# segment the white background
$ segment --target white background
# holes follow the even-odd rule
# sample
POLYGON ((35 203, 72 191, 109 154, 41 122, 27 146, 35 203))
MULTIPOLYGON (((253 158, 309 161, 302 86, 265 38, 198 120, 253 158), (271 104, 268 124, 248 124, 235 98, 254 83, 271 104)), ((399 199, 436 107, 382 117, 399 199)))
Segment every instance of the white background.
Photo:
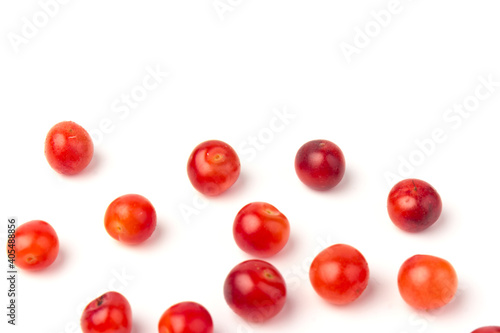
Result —
POLYGON ((110 287, 123 293, 132 304, 134 333, 155 332, 161 313, 174 303, 189 300, 203 304, 214 318, 215 332, 356 332, 379 331, 394 333, 468 332, 483 325, 500 325, 498 300, 500 296, 498 189, 500 185, 498 156, 500 85, 486 88, 480 78, 500 83, 499 2, 494 0, 460 1, 401 0, 396 14, 378 32, 372 13, 387 9, 390 1, 358 1, 220 0, 231 10, 218 12, 211 1, 67 1, 44 23, 39 1, 2 1, 0 9, 1 238, 6 242, 7 216, 16 215, 21 223, 36 219, 47 220, 56 230, 60 240, 60 255, 52 267, 39 273, 18 272, 18 327, 6 325, 7 279, 0 282, 1 332, 78 333, 81 308, 110 287), (251 201, 267 201, 282 211, 291 221, 291 240, 281 253, 269 259, 287 279, 289 296, 283 312, 263 325, 248 324, 231 312, 223 299, 222 284, 231 267, 250 257, 238 249, 232 237, 232 222, 239 209, 251 201), (327 304, 315 294, 308 280, 308 264, 321 249, 336 243, 347 243, 362 251, 369 264, 371 276, 368 288, 356 302, 342 307, 327 304), (455 300, 440 310, 427 313, 413 310, 399 296, 396 280, 398 270, 403 261, 417 253, 437 255, 451 261, 459 276, 459 290, 455 300), (443 215, 433 227, 417 235, 397 230, 388 218, 385 200, 393 182, 386 180, 387 172, 429 181, 439 192, 443 201, 443 215), (186 175, 186 162, 194 146, 207 139, 220 139, 232 145, 240 155, 243 172, 234 187, 220 197, 205 199, 193 189, 186 175), (127 193, 139 193, 151 200, 158 214, 158 228, 151 239, 137 247, 122 246, 107 234, 102 223, 105 210, 113 199, 127 193), (54 124, 71 119, 92 132, 96 143, 94 160, 79 176, 63 177, 52 170, 44 159, 43 146, 46 134, 54 124), (336 189, 318 193, 305 187, 296 177, 293 164, 296 151, 304 142, 322 137, 340 145, 347 160, 346 176, 336 189), (114 113, 123 94, 138 92, 149 67, 170 74, 134 108, 114 113), (468 101, 475 109, 465 117, 447 110, 468 101), (27 21, 33 22, 33 16, 45 25, 25 38, 27 21), (359 46, 348 62, 340 45, 359 46), (358 32, 367 26, 372 29, 368 43, 358 32), (428 143, 435 131, 441 132, 440 142, 428 143), (285 122, 275 120, 276 112, 289 114, 285 122), (474 107, 476 88, 484 98, 474 107), (13 36, 26 39, 14 48, 13 36), (425 142, 425 154, 415 141, 425 142), (105 134, 98 127, 107 122, 105 134))

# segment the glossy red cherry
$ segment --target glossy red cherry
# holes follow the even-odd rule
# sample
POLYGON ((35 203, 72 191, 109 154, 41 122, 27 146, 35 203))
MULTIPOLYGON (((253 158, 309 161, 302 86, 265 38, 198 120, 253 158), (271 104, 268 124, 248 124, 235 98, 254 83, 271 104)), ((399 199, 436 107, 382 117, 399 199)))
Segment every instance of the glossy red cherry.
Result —
POLYGON ((285 304, 286 296, 286 287, 284 279, 277 269, 269 263, 261 260, 249 260, 239 264, 232 269, 228 275, 224 283, 224 296, 227 303, 234 312, 246 320, 253 322, 263 322, 270 319, 275 316, 281 311, 285 304))
POLYGON ((305 143, 298 151, 295 158, 295 168, 298 178, 306 185, 317 190, 327 190, 336 186, 343 178, 345 171, 345 161, 344 156, 340 148, 335 144, 327 140, 315 140, 305 143))
POLYGON ((127 244, 139 244, 150 238, 156 227, 157 219, 156 211, 150 201, 146 198, 137 194, 128 194, 119 197, 110 203, 106 211, 104 219, 105 228, 110 236, 117 240, 127 244))
POLYGON ((369 279, 369 270, 367 262, 362 254, 352 246, 344 244, 335 244, 321 251, 314 259, 310 267, 309 275, 312 286, 319 296, 331 303, 339 305, 350 303, 357 299, 367 287, 369 279))
POLYGON ((94 150, 93 142, 89 134, 83 127, 72 121, 63 121, 53 126, 47 135, 45 142, 45 156, 50 166, 59 173, 67 175, 73 175, 78 173, 85 169, 92 159, 94 150))
POLYGON ((15 254, 15 266, 22 269, 29 270, 38 270, 43 269, 49 266, 54 262, 58 255, 59 249, 59 242, 58 237, 53 227, 47 222, 39 220, 34 220, 20 225, 15 231, 14 244, 8 243, 6 252, 15 254))
POLYGON ((104 294, 89 303, 84 310, 81 317, 81 326, 83 333, 131 333, 132 329, 132 314, 130 305, 127 299, 122 294, 112 291, 104 294))
POLYGON ((235 183, 239 176, 240 172, 240 161, 234 149, 226 143, 218 140, 210 140, 202 143, 195 147, 188 160, 187 169, 189 179, 193 186, 200 192, 208 196, 217 196, 229 189, 235 183))
POLYGON ((233 236, 238 246, 244 251, 252 255, 260 257, 269 257, 279 252, 286 244, 289 238, 290 230, 290 226, 287 218, 275 207, 269 203, 261 202, 253 202, 245 206, 240 210, 235 218, 233 226, 233 236))
POLYGON ((210 313, 201 305, 194 302, 182 302, 172 306, 165 311, 161 317, 158 326, 159 333, 213 333, 213 323, 210 313))
POLYGON ((438 193, 431 185, 424 181, 416 179, 406 179, 396 184, 390 191, 387 201, 387 207, 390 218, 394 224, 403 230, 410 232, 419 232, 429 227, 437 221, 442 211, 442 202, 438 193))
POLYGON ((404 262, 400 268, 398 275, 398 287, 401 295, 406 303, 417 309, 426 310, 430 310, 439 308, 449 303, 453 298, 457 290, 458 284, 457 275, 452 265, 447 261, 441 258, 429 255, 415 255, 404 262))

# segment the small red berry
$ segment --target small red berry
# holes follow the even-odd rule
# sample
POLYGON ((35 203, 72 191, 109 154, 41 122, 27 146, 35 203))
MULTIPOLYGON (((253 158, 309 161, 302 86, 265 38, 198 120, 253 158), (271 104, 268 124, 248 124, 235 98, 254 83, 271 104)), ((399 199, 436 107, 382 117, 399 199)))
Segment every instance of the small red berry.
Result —
POLYGON ((437 221, 442 211, 442 204, 441 199, 438 193, 431 185, 424 181, 416 179, 406 179, 396 184, 390 191, 387 202, 387 207, 389 215, 394 224, 403 230, 410 232, 419 232, 429 227, 437 221))
POLYGON ((86 130, 75 122, 69 121, 63 121, 53 126, 47 135, 45 142, 45 156, 50 166, 59 173, 67 175, 73 175, 78 173, 85 169, 92 159, 94 150, 92 139, 86 130))
POLYGON ((306 185, 317 190, 327 190, 336 186, 343 178, 345 171, 345 161, 344 156, 340 148, 332 142, 325 140, 315 140, 305 143, 298 151, 295 158, 295 168, 298 178, 306 185))

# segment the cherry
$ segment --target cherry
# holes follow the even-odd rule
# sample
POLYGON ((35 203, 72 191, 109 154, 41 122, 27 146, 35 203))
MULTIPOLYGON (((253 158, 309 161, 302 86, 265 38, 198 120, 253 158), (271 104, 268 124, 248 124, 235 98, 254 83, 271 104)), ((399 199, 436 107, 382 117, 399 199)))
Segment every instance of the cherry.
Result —
POLYGON ((314 140, 306 143, 298 150, 295 159, 295 168, 298 178, 306 185, 317 190, 327 190, 333 188, 342 180, 345 172, 345 161, 343 153, 337 145, 327 140, 314 140))
POLYGON ((396 184, 390 191, 387 201, 387 207, 390 218, 394 224, 403 230, 410 232, 419 232, 429 227, 437 221, 442 211, 442 204, 441 199, 438 193, 431 185, 424 181, 416 179, 406 179, 396 184))
POLYGON ((81 317, 81 326, 83 333, 130 333, 132 330, 132 314, 130 305, 127 299, 122 294, 112 291, 110 291, 97 298, 88 304, 84 310, 81 317))

